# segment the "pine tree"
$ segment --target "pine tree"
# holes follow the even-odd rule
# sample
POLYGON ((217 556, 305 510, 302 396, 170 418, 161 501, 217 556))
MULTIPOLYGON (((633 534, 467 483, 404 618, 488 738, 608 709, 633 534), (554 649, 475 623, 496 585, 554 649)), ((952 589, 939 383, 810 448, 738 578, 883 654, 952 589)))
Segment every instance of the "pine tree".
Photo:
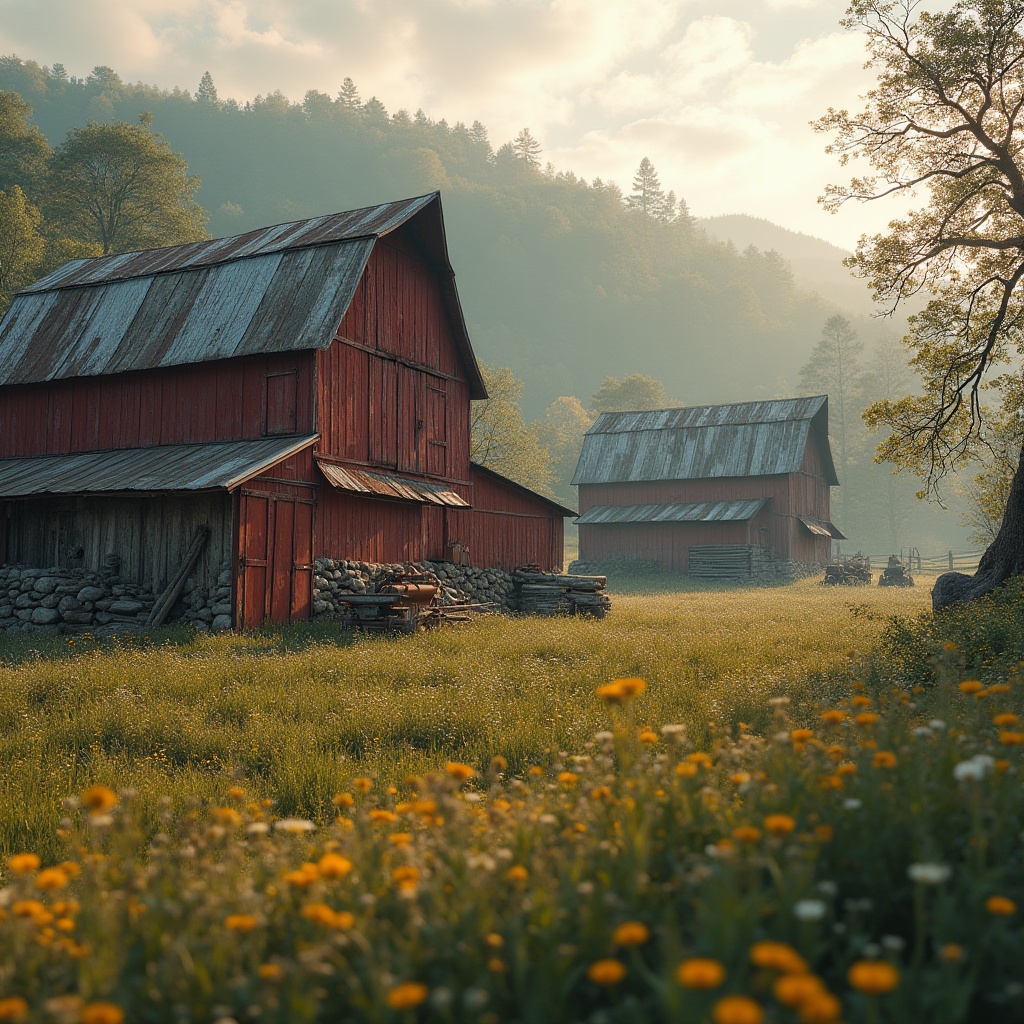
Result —
POLYGON ((213 81, 211 73, 208 70, 204 72, 195 96, 196 102, 202 104, 213 107, 219 106, 219 99, 216 87, 213 81))
POLYGON ((660 208, 656 214, 659 220, 666 222, 673 222, 676 216, 677 206, 677 199, 674 191, 670 190, 665 196, 660 208))
POLYGON ((339 91, 337 99, 342 106, 349 108, 355 108, 360 106, 360 100, 358 90, 353 81, 350 77, 346 77, 339 91))
POLYGON ((539 156, 542 151, 541 145, 532 135, 528 128, 524 128, 516 137, 512 144, 513 151, 516 157, 532 167, 537 167, 540 163, 539 156))
POLYGON ((652 218, 659 217, 664 209, 665 195, 662 189, 654 166, 648 158, 644 156, 633 179, 633 192, 627 199, 627 207, 652 218))
POLYGON ((487 128, 478 120, 475 120, 470 129, 470 137, 474 143, 485 147, 490 151, 490 145, 487 128))

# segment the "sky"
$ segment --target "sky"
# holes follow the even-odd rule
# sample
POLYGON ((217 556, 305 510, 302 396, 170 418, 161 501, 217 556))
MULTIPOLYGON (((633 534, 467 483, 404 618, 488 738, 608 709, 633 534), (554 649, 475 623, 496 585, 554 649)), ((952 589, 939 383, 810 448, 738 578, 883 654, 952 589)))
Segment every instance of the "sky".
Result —
POLYGON ((851 249, 862 232, 880 230, 895 212, 881 204, 826 214, 816 202, 825 185, 846 177, 835 158, 823 152, 828 140, 808 126, 830 106, 852 108, 871 85, 862 37, 840 28, 844 0, 0 0, 0 51, 44 64, 63 63, 70 74, 84 77, 96 65, 110 66, 126 81, 195 90, 204 71, 210 70, 221 98, 247 99, 278 90, 298 102, 310 88, 336 95, 344 77, 352 77, 364 100, 376 95, 392 113, 402 108, 450 122, 484 122, 495 148, 527 126, 543 147, 542 159, 584 177, 616 181, 628 193, 634 172, 645 155, 654 163, 664 187, 682 196, 697 217, 746 212, 851 249))

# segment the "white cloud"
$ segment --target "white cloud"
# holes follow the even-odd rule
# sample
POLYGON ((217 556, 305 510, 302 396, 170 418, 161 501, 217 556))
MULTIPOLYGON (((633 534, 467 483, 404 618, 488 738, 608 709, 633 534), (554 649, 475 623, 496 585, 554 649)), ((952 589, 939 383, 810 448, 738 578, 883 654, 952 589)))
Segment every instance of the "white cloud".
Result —
POLYGON ((210 69, 221 96, 243 100, 278 89, 298 102, 309 88, 335 94, 345 76, 353 77, 364 99, 375 94, 390 110, 419 108, 452 122, 482 120, 496 145, 529 125, 556 166, 629 184, 642 155, 652 158, 666 187, 676 188, 698 212, 752 212, 846 241, 849 232, 818 213, 814 197, 840 172, 806 123, 829 106, 856 105, 856 94, 866 86, 861 38, 834 29, 842 10, 835 0, 734 0, 713 10, 709 0, 370 0, 0 0, 0 51, 48 63, 60 61, 74 74, 85 75, 94 65, 108 64, 125 79, 195 89, 203 72, 210 69))

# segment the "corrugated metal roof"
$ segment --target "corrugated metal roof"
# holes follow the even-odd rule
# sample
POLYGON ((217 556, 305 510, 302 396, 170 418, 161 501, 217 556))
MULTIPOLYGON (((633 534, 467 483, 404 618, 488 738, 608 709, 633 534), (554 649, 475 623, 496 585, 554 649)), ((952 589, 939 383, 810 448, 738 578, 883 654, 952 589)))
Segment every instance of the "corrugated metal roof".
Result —
POLYGON ((580 525, 630 523, 745 521, 752 519, 771 500, 767 498, 722 502, 643 504, 622 506, 606 505, 593 506, 575 521, 580 525))
POLYGON ((346 468, 317 458, 317 465, 331 484, 340 490, 419 502, 456 507, 470 507, 468 503, 453 491, 443 485, 402 477, 346 468))
POLYGON ((799 471, 809 435, 817 439, 829 483, 838 484, 827 438, 827 395, 818 397, 638 412, 603 413, 587 433, 572 484, 584 484, 761 476, 799 471))
POLYGON ((823 521, 803 516, 796 516, 802 524, 812 533, 819 536, 842 540, 847 538, 838 529, 835 525, 828 521, 823 521))
POLYGON ((312 435, 186 445, 176 445, 24 458, 0 459, 0 498, 14 498, 48 494, 67 494, 196 491, 219 489, 231 490, 279 462, 314 443, 320 435, 312 435))
POLYGON ((567 507, 551 498, 541 494, 480 463, 471 462, 471 472, 491 477, 495 481, 506 487, 523 493, 531 498, 547 504, 553 511, 557 511, 563 518, 574 517, 578 516, 578 511, 567 507))
POLYGON ((74 260, 17 294, 0 326, 0 384, 17 384, 172 366, 253 354, 327 348, 349 305, 376 239, 408 222, 431 255, 474 399, 486 396, 463 317, 448 256, 439 193, 255 231, 234 237, 85 260, 74 260))

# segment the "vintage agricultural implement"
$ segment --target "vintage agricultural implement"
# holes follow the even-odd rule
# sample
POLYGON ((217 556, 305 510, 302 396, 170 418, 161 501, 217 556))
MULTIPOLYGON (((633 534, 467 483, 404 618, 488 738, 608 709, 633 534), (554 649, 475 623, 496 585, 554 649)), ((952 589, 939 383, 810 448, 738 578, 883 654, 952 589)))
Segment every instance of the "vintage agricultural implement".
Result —
POLYGON ((461 603, 445 603, 444 592, 440 579, 430 573, 421 572, 408 565, 401 571, 388 573, 380 578, 372 592, 360 594, 350 594, 337 599, 349 609, 342 619, 343 624, 365 630, 376 631, 393 631, 410 633, 429 628, 448 622, 469 621, 475 614, 489 609, 490 605, 461 603))
POLYGON ((880 575, 878 582, 879 586, 911 587, 915 585, 913 576, 911 574, 909 563, 905 564, 897 555, 890 555, 887 566, 880 575))
POLYGON ((851 556, 843 556, 838 561, 826 565, 824 578, 819 585, 836 586, 857 586, 870 585, 873 580, 869 558, 858 553, 851 556))

